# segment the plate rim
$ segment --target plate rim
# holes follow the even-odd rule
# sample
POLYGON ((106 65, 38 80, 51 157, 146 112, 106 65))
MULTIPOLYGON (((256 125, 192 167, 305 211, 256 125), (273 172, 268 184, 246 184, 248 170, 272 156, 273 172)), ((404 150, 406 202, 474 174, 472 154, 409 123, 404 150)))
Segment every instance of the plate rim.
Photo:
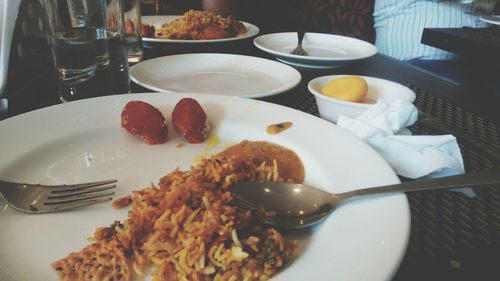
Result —
POLYGON ((494 25, 500 25, 500 15, 483 15, 479 17, 480 20, 487 23, 494 25))
MULTIPOLYGON (((254 37, 260 33, 260 28, 257 26, 251 23, 243 21, 239 21, 244 24, 247 29, 247 32, 242 34, 238 36, 220 39, 208 39, 192 40, 170 39, 160 38, 142 37, 142 41, 148 43, 159 43, 166 44, 170 43, 175 44, 192 44, 215 43, 220 43, 246 39, 254 37)), ((141 16, 142 23, 148 23, 142 19, 153 18, 160 18, 171 19, 173 20, 182 16, 183 15, 149 15, 145 16, 141 16)))
MULTIPOLYGON (((172 59, 180 57, 207 56, 232 57, 236 59, 237 57, 249 59, 256 61, 263 61, 274 64, 293 73, 294 78, 291 78, 292 82, 287 86, 258 94, 259 93, 248 95, 231 95, 234 96, 248 98, 258 98, 271 96, 281 94, 294 88, 302 81, 302 74, 296 69, 284 63, 264 58, 254 56, 226 53, 190 53, 186 54, 177 54, 158 57, 140 62, 130 67, 129 72, 131 81, 147 89, 162 93, 173 93, 186 94, 195 93, 195 91, 189 92, 178 92, 161 88, 142 81, 136 77, 134 71, 138 72, 138 68, 154 61, 166 61, 165 64, 167 64, 169 59, 172 59)), ((200 93, 208 95, 213 93, 200 93)))
POLYGON ((295 62, 293 61, 289 61, 281 57, 276 57, 276 60, 289 65, 295 67, 303 69, 307 69, 324 70, 335 69, 340 67, 343 65, 330 65, 312 64, 308 64, 295 62))

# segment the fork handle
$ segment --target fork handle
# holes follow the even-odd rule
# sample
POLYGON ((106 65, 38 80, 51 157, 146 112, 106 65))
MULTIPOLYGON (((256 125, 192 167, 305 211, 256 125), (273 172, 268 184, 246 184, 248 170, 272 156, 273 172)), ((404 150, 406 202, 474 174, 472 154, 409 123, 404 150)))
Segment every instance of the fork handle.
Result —
POLYGON ((355 190, 339 194, 348 198, 370 195, 405 192, 419 191, 439 189, 445 189, 467 187, 480 187, 500 183, 500 168, 479 172, 469 173, 432 179, 414 181, 391 185, 367 188, 355 190))
POLYGON ((2 194, 8 191, 6 190, 12 186, 13 185, 9 182, 8 182, 0 180, 0 194, 2 194))
POLYGON ((298 33, 297 31, 298 37, 298 45, 302 45, 302 43, 305 33, 305 29, 303 28, 299 28, 298 33))

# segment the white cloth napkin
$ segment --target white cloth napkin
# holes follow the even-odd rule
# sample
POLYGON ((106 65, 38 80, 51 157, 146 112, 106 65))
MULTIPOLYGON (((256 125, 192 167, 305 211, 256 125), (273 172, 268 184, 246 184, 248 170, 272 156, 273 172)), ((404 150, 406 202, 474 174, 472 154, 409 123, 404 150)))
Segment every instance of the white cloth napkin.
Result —
MULTIPOLYGON (((418 111, 414 105, 408 102, 397 100, 390 101, 380 100, 356 119, 340 116, 338 120, 337 125, 351 132, 368 144, 384 157, 397 174, 411 179, 438 177, 464 173, 463 159, 455 137, 451 135, 427 136, 428 135, 414 136, 405 128, 417 122, 418 111)), ((469 196, 474 196, 472 189, 459 189, 469 196)))

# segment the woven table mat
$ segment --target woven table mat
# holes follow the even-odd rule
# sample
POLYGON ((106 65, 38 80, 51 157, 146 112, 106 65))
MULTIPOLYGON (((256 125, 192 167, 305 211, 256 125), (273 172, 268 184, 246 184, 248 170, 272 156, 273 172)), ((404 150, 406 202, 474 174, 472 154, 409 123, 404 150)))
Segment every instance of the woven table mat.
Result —
MULTIPOLYGON (((394 278, 396 280, 500 280, 500 186, 475 189, 476 197, 469 197, 460 192, 442 190, 411 193, 408 197, 411 211, 411 233, 407 251, 400 267, 394 278)), ((419 122, 409 128, 416 135, 429 135, 452 134, 456 136, 463 156, 466 171, 470 172, 500 167, 500 129, 498 125, 466 111, 459 107, 446 102, 417 88, 409 86, 416 92, 417 97, 414 103, 420 111, 434 122, 419 122)), ((263 99, 281 104, 318 116, 318 111, 314 97, 305 91, 298 90, 285 94, 263 99)), ((306 85, 299 85, 296 89, 307 89, 306 85)))
MULTIPOLYGON (((475 189, 476 197, 469 197, 459 192, 447 191, 434 191, 408 194, 411 211, 412 227, 409 246, 401 268, 396 276, 396 280, 500 280, 500 186, 475 189)), ((419 121, 410 128, 414 134, 452 134, 456 136, 463 156, 466 172, 485 170, 500 166, 499 125, 465 111, 459 107, 446 102, 417 88, 411 87, 417 94, 415 105, 422 111, 442 121, 439 129, 419 121)))

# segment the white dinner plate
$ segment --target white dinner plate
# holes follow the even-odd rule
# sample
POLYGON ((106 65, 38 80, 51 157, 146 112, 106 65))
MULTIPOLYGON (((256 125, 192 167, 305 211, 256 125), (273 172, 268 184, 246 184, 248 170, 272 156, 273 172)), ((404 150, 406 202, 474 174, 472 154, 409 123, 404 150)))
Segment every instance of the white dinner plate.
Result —
MULTIPOLYGON (((141 39, 145 42, 164 43, 187 44, 213 43, 224 42, 244 39, 252 37, 259 33, 259 28, 251 23, 242 22, 245 26, 247 28, 247 32, 235 37, 220 39, 198 40, 188 40, 172 39, 154 38, 144 37, 141 39)), ((142 16, 140 21, 144 24, 155 26, 155 30, 160 28, 164 23, 169 23, 180 17, 180 15, 157 15, 153 16, 142 16)))
MULTIPOLYGON (((194 159, 205 153, 216 153, 229 145, 245 140, 264 140, 283 145, 295 151, 302 159, 306 172, 305 182, 329 191, 342 192, 358 188, 400 182, 394 172, 374 150, 346 131, 320 118, 289 108, 257 100, 211 95, 189 95, 199 101, 206 112, 211 126, 210 138, 219 140, 214 148, 205 144, 186 144, 173 128, 170 117, 173 106, 186 95, 165 95, 147 93, 103 97, 65 103, 13 117, 0 122, 1 148, 0 179, 46 184, 67 184, 114 178, 118 179, 115 198, 129 195, 132 191, 146 187, 177 167, 188 170, 194 159), (156 106, 169 121, 169 141, 159 145, 149 145, 120 127, 120 113, 129 100, 141 100, 156 106), (269 124, 290 120, 294 126, 279 134, 270 135, 265 132, 269 124)), ((300 281, 305 280, 370 281, 389 280, 396 271, 405 252, 409 236, 410 218, 408 201, 404 194, 356 200, 342 206, 321 224, 299 236, 298 257, 272 280, 300 281)), ((115 210, 107 203, 51 214, 31 215, 14 211, 0 197, 0 281, 40 281, 57 280, 57 273, 51 269, 51 263, 89 244, 88 237, 92 235, 96 227, 109 225, 118 220, 123 221, 127 216, 127 208, 115 210)))
POLYGON ((480 20, 490 24, 496 25, 500 25, 500 15, 484 15, 479 17, 480 20))
POLYGON ((156 58, 139 63, 130 68, 130 75, 132 81, 148 89, 155 91, 173 93, 196 93, 213 94, 254 98, 278 94, 294 88, 301 81, 301 75, 297 70, 287 65, 270 60, 256 57, 230 54, 202 53, 186 54, 168 56, 156 58))
POLYGON ((297 33, 293 32, 286 32, 284 33, 275 33, 262 35, 255 38, 254 43, 256 47, 274 56, 281 61, 288 63, 295 66, 306 68, 333 68, 342 66, 374 56, 377 52, 377 48, 373 45, 365 41, 349 37, 337 35, 320 33, 306 33, 303 39, 302 46, 309 56, 303 56, 293 55, 289 53, 297 46, 297 33))

